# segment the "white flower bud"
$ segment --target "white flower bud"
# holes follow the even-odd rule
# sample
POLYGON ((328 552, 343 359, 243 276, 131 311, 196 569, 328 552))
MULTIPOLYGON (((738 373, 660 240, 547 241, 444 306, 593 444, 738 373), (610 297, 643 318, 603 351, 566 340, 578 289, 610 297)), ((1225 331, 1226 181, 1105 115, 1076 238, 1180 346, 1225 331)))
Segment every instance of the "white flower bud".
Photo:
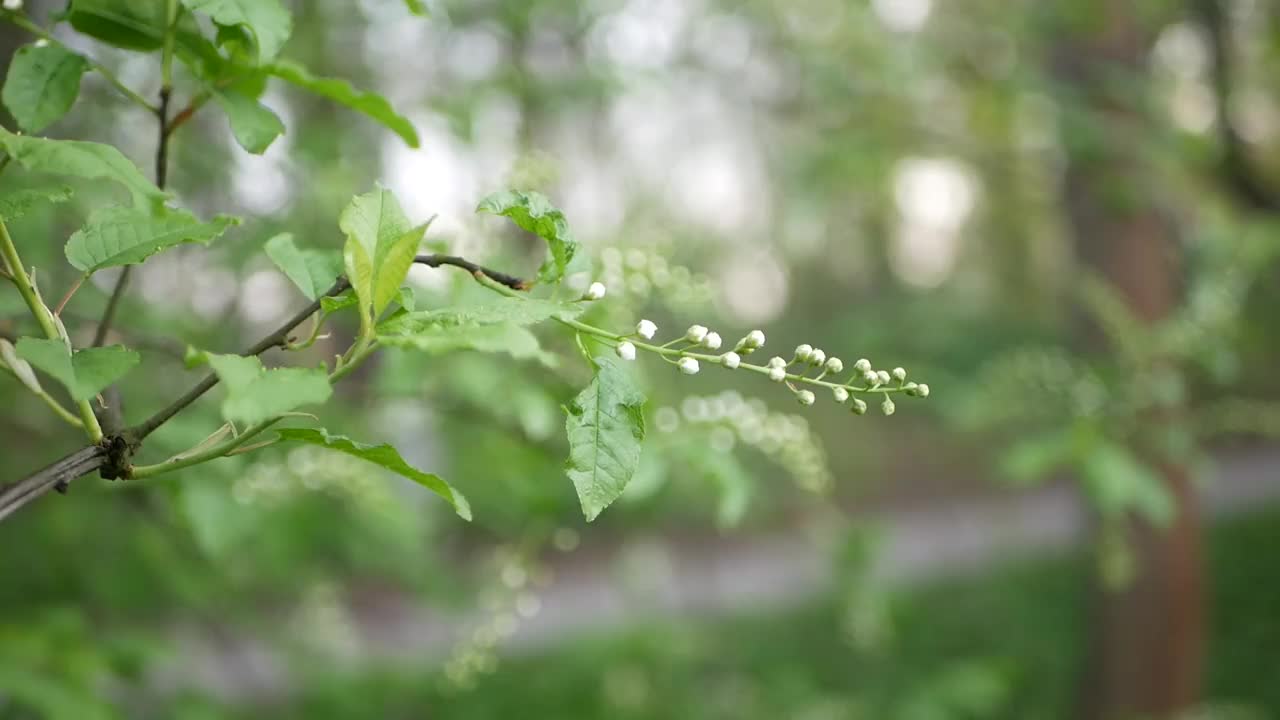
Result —
POLYGON ((815 401, 815 397, 814 393, 808 390, 802 390, 796 393, 796 396, 799 403, 804 406, 812 406, 815 401))
POLYGON ((888 372, 883 370, 881 370, 876 372, 878 379, 878 384, 882 385, 886 385, 890 383, 891 378, 888 372))
POLYGON ((624 341, 616 345, 616 353, 624 360, 631 361, 635 359, 636 355, 636 346, 630 342, 624 341))
POLYGON ((868 408, 866 403, 861 398, 855 398, 852 400, 851 411, 855 414, 860 416, 866 414, 868 408))
POLYGON ((765 336, 760 330, 753 330, 741 339, 736 345, 735 350, 742 352, 744 354, 748 354, 753 351, 764 345, 765 341, 765 336))
POLYGON ((795 359, 801 362, 808 362, 811 357, 812 357, 814 350, 812 346, 807 344, 801 344, 795 348, 795 359))
POLYGON ((721 336, 715 332, 708 332, 701 342, 701 345, 706 348, 712 350, 720 349, 722 342, 721 336))
POLYGON ((866 384, 870 386, 875 387, 881 384, 878 374, 874 371, 869 370, 863 373, 863 379, 866 384))
POLYGON ((844 368, 843 363, 838 357, 831 357, 826 361, 825 368, 827 372, 835 374, 842 372, 844 368))
POLYGON ((886 396, 881 404, 881 408, 884 415, 889 416, 893 415, 896 410, 896 407, 892 399, 886 396))
POLYGON ((930 390, 927 384, 922 383, 917 386, 916 391, 917 396, 922 398, 926 398, 929 396, 930 390))
POLYGON ((832 390, 835 402, 842 404, 846 402, 849 398, 849 393, 847 389, 843 387, 836 387, 832 390))
POLYGON ((735 369, 739 367, 741 360, 740 356, 735 352, 729 351, 720 356, 720 361, 723 367, 730 369, 735 369))
POLYGON ((823 365, 826 361, 826 355, 823 350, 815 348, 810 356, 809 361, 811 364, 819 366, 823 365))
POLYGON ((636 327, 636 333, 645 339, 653 339, 657 331, 657 325, 651 321, 646 319, 641 319, 636 327))
POLYGON ((689 375, 697 374, 699 370, 699 363, 695 358, 687 357, 681 357, 677 364, 681 373, 689 375))
POLYGON ((3 0, 3 9, 10 11, 18 11, 22 9, 23 5, 23 0, 3 0))
POLYGON ((768 361, 767 366, 770 368, 786 368, 788 364, 786 360, 778 356, 774 356, 768 361))
POLYGON ((606 294, 606 288, 604 284, 600 282, 592 282, 583 295, 583 299, 593 301, 602 299, 606 294))
POLYGON ((691 325, 686 332, 685 338, 691 342, 697 343, 701 343, 707 335, 709 331, 705 326, 697 325, 691 325))
POLYGON ((784 367, 776 366, 771 366, 768 375, 769 379, 776 382, 781 382, 786 379, 787 374, 784 367))
POLYGON ((854 370, 860 373, 864 374, 871 370, 872 367, 870 361, 865 358, 861 358, 854 365, 854 370))
POLYGON ((907 372, 904 368, 898 367, 892 370, 891 374, 893 379, 899 382, 904 382, 907 376, 907 372))

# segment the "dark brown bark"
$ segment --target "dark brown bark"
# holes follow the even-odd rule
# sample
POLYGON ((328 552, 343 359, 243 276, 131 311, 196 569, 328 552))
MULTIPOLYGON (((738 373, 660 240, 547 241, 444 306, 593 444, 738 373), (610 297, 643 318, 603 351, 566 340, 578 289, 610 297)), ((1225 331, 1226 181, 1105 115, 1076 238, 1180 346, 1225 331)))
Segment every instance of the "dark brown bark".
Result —
MULTIPOLYGON (((1145 64, 1151 42, 1131 4, 1122 0, 1085 0, 1092 21, 1071 26, 1055 43, 1052 66, 1063 93, 1063 103, 1071 103, 1075 116, 1065 121, 1068 167, 1063 188, 1064 203, 1083 270, 1101 275, 1119 292, 1135 317, 1144 324, 1156 324, 1176 309, 1183 291, 1177 230, 1163 209, 1170 204, 1161 195, 1161 176, 1146 165, 1143 144, 1155 134, 1144 110, 1143 88, 1148 87, 1145 64)), ((1077 716, 1089 720, 1171 719, 1199 700, 1204 642, 1204 576, 1200 509, 1187 468, 1164 462, 1154 463, 1177 507, 1176 520, 1167 528, 1156 528, 1137 516, 1123 521, 1123 533, 1136 561, 1136 575, 1121 588, 1110 587, 1098 576, 1091 591, 1092 613, 1077 716)), ((1150 429, 1175 418, 1176 409, 1142 417, 1139 426, 1150 429)), ((1084 344, 1096 348, 1097 334, 1089 332, 1084 344)))

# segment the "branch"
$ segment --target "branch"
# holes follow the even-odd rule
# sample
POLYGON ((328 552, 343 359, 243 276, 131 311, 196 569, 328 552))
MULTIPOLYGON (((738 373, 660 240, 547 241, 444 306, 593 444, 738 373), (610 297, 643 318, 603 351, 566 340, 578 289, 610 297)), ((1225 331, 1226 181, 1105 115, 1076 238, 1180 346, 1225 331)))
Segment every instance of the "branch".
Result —
POLYGON ((413 262, 435 268, 444 265, 454 266, 466 270, 474 276, 485 276, 498 283, 514 290, 527 291, 532 287, 532 283, 502 272, 491 270, 460 257, 436 254, 416 256, 413 262))
POLYGON ((0 521, 28 503, 55 488, 63 492, 72 480, 100 469, 108 460, 108 451, 103 447, 91 445, 77 451, 22 480, 0 488, 0 521))
POLYGON ((1221 0, 1195 0, 1195 6, 1207 33, 1213 62, 1211 76, 1214 92, 1220 140, 1223 146, 1222 171, 1226 186, 1247 206, 1259 211, 1280 212, 1280 192, 1269 184, 1249 161, 1246 144, 1231 123, 1230 101, 1233 90, 1233 62, 1230 30, 1221 0))

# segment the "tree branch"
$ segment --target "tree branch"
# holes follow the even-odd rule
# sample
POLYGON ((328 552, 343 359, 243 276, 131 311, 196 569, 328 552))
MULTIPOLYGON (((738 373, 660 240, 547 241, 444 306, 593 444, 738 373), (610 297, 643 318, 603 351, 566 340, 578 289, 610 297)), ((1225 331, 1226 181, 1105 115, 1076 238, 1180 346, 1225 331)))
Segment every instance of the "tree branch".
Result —
POLYGON ((1194 0, 1195 9, 1200 17, 1208 37, 1212 59, 1211 77, 1218 120, 1219 137, 1222 145, 1221 171, 1227 188, 1247 206, 1256 210, 1271 212, 1280 211, 1280 191, 1270 185, 1250 162, 1246 144, 1232 124, 1230 102, 1234 84, 1234 61, 1228 20, 1221 0, 1194 0))
POLYGON ((532 283, 502 272, 489 269, 457 256, 452 256, 437 254, 417 255, 414 262, 435 268, 444 265, 454 266, 465 270, 474 275, 483 275, 513 290, 526 291, 531 288, 532 283))
POLYGON ((64 490, 70 481, 100 469, 107 461, 108 451, 103 447, 92 445, 81 449, 63 458, 23 480, 13 483, 0 490, 0 521, 28 503, 55 488, 64 490))

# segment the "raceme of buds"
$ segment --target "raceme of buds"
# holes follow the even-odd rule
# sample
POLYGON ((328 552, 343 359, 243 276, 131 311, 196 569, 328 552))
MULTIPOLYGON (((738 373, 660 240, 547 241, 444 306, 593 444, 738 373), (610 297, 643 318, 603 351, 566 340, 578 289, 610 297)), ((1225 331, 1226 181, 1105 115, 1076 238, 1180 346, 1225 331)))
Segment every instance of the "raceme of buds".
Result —
POLYGON ((624 341, 616 345, 616 353, 624 360, 631 361, 635 359, 636 355, 636 346, 630 342, 624 341))
POLYGON ((901 367, 898 367, 893 369, 891 374, 893 379, 899 382, 904 382, 907 376, 907 373, 905 369, 901 367))
POLYGON ((740 356, 735 352, 731 351, 723 354, 720 359, 723 367, 730 369, 735 369, 739 367, 741 360, 740 356))
POLYGON ((682 357, 677 363, 680 372, 687 375, 692 375, 697 374, 700 368, 698 362, 695 358, 687 357, 682 357))
POLYGON ((835 387, 833 390, 833 395, 836 402, 842 404, 849 399, 849 391, 843 387, 835 387))
POLYGON ((809 358, 809 363, 816 366, 820 366, 824 364, 826 360, 826 355, 823 350, 815 348, 809 358))
POLYGON ((601 300, 606 294, 606 288, 604 284, 600 282, 592 282, 583 295, 583 299, 591 301, 601 300))
POLYGON ((706 337, 709 331, 705 326, 697 325, 693 325, 688 328, 684 338, 693 343, 701 343, 706 337))
POLYGON ((813 405, 816 399, 814 393, 808 390, 801 390, 796 393, 797 401, 804 406, 809 406, 813 405))
POLYGON ((806 344, 800 344, 795 350, 795 360, 802 362, 808 362, 812 356, 814 351, 813 346, 806 344))
POLYGON ((657 325, 651 321, 646 319, 641 319, 636 327, 636 334, 647 340, 653 339, 657 331, 657 325))
POLYGON ((826 361, 825 370, 830 373, 841 373, 843 370, 843 362, 837 357, 831 357, 826 361))
POLYGON ((706 348, 711 350, 715 350, 719 349, 722 343, 721 336, 715 332, 708 332, 701 342, 701 345, 706 348))
POLYGON ((768 376, 770 380, 777 382, 782 382, 787 376, 785 367, 775 366, 771 366, 769 369, 768 376))
POLYGON ((886 416, 892 416, 896 410, 896 407, 892 399, 886 396, 881 405, 882 412, 886 416))

